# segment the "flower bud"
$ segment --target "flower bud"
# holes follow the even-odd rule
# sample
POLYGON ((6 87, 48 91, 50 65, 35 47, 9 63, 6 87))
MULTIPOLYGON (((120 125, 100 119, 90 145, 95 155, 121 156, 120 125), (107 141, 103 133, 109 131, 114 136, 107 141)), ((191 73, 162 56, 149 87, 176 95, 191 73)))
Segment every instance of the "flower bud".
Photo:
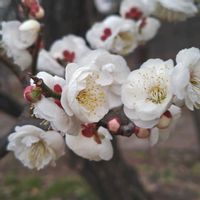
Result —
POLYGON ((28 86, 24 89, 24 93, 23 96, 24 94, 24 99, 29 102, 34 103, 35 103, 40 100, 42 95, 42 91, 41 88, 33 86, 28 86))
POLYGON ((45 13, 43 8, 40 6, 38 11, 35 13, 35 17, 36 19, 40 19, 44 17, 45 13))
POLYGON ((109 121, 108 122, 107 126, 109 131, 113 132, 114 133, 118 132, 119 128, 120 128, 120 124, 118 119, 116 118, 114 118, 109 121))
POLYGON ((139 128, 141 127, 136 127, 135 126, 134 131, 135 134, 138 138, 143 139, 149 138, 150 134, 150 130, 149 129, 139 128))
POLYGON ((161 129, 165 129, 166 128, 171 124, 172 120, 172 116, 170 112, 171 111, 166 111, 161 117, 158 124, 157 125, 158 128, 161 129))
POLYGON ((31 20, 33 19, 29 20, 28 20, 22 23, 19 28, 20 31, 30 31, 39 32, 40 28, 40 23, 35 20, 31 20))
POLYGON ((38 0, 21 0, 25 7, 27 7, 29 11, 29 15, 37 19, 39 19, 43 18, 45 13, 43 8, 41 6, 38 0))

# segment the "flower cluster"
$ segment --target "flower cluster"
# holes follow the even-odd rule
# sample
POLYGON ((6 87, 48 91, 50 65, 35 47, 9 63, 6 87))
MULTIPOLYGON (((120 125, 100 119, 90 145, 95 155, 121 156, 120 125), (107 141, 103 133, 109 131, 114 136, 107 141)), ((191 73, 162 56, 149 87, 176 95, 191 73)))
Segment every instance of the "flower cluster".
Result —
POLYGON ((30 84, 24 89, 24 97, 31 105, 32 116, 41 119, 46 126, 46 131, 31 125, 16 127, 15 131, 9 136, 7 149, 14 152, 15 156, 27 167, 41 169, 49 164, 55 164, 56 160, 65 153, 65 145, 76 154, 84 158, 95 161, 104 160, 109 160, 113 157, 112 137, 116 135, 130 136, 134 134, 141 139, 148 138, 151 146, 161 140, 167 139, 181 113, 181 107, 185 105, 188 109, 200 108, 200 50, 196 48, 184 49, 179 52, 176 57, 176 63, 172 60, 150 59, 143 63, 138 69, 131 72, 126 61, 122 56, 131 53, 138 45, 143 44, 155 36, 160 26, 159 20, 152 17, 153 15, 168 20, 183 20, 194 15, 197 10, 192 0, 126 0, 122 1, 120 8, 121 17, 116 15, 108 16, 103 22, 95 23, 85 35, 92 49, 87 46, 83 38, 70 34, 54 42, 48 51, 41 43, 37 44, 41 27, 40 23, 36 20, 44 15, 44 11, 37 0, 22 0, 22 4, 27 8, 29 18, 23 22, 14 21, 2 23, 2 45, 8 58, 12 58, 14 63, 20 66, 23 71, 32 64, 31 48, 35 45, 38 49, 38 56, 35 64, 39 72, 31 77, 30 84), (117 109, 121 109, 121 115, 108 115, 117 109))

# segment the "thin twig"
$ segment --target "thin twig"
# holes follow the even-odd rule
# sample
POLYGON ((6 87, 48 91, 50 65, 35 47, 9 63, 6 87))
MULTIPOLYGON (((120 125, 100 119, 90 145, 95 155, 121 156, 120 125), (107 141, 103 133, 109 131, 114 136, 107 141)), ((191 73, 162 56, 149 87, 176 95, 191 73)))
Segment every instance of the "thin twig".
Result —
POLYGON ((57 99, 61 100, 59 99, 61 99, 61 95, 55 92, 45 84, 43 80, 35 76, 31 75, 30 76, 32 80, 33 80, 36 85, 37 86, 41 88, 44 96, 47 97, 51 97, 57 99))

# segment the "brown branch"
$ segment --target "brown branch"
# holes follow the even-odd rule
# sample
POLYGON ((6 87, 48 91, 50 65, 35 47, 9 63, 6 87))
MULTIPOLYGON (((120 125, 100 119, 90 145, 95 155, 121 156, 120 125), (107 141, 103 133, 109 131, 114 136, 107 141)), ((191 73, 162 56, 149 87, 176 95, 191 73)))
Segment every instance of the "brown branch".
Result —
POLYGON ((33 58, 32 66, 31 67, 32 71, 32 75, 36 75, 37 71, 37 65, 38 57, 40 49, 41 44, 43 37, 43 29, 41 26, 41 29, 39 33, 38 37, 33 48, 32 56, 33 58))
POLYGON ((111 134, 116 136, 119 135, 129 137, 134 134, 134 131, 133 131, 135 127, 134 123, 128 119, 124 112, 122 107, 118 107, 120 108, 116 108, 109 111, 109 113, 104 116, 104 118, 97 123, 97 127, 101 126, 108 129, 108 125, 107 127, 109 120, 115 118, 119 119, 120 123, 120 127, 118 131, 115 133, 111 133, 111 134))
POLYGON ((30 76, 33 81, 34 81, 35 85, 41 88, 44 96, 47 97, 51 97, 53 98, 61 100, 59 99, 61 99, 61 95, 55 92, 45 84, 43 80, 35 76, 31 75, 30 76))
POLYGON ((6 94, 1 92, 0 93, 0 110, 1 110, 6 113, 14 117, 19 117, 22 111, 22 105, 16 101, 6 94))
POLYGON ((27 85, 28 82, 27 81, 26 77, 20 69, 20 67, 12 62, 7 56, 0 53, 0 62, 4 64, 5 66, 9 68, 12 73, 16 76, 23 86, 27 85))

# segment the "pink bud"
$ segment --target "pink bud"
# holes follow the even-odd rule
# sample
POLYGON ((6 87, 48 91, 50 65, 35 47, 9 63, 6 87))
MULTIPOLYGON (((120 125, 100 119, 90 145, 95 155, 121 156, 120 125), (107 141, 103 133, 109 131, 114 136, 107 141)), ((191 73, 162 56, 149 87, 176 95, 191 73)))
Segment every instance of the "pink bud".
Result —
POLYGON ((42 91, 41 88, 34 86, 27 86, 24 90, 23 96, 24 94, 24 99, 29 102, 34 103, 40 100, 41 98, 42 91))
POLYGON ((166 111, 161 117, 158 124, 157 125, 158 128, 161 129, 165 129, 166 128, 171 124, 172 120, 172 116, 170 112, 171 111, 166 111))
POLYGON ((35 18, 38 19, 42 19, 43 18, 45 14, 44 10, 40 5, 39 9, 35 14, 35 18))
POLYGON ((120 124, 118 119, 116 118, 111 119, 110 122, 109 120, 107 125, 109 130, 110 131, 114 133, 117 133, 120 127, 120 124))
POLYGON ((147 129, 136 127, 135 130, 135 134, 138 138, 143 139, 149 138, 150 134, 150 130, 148 129, 147 129))

